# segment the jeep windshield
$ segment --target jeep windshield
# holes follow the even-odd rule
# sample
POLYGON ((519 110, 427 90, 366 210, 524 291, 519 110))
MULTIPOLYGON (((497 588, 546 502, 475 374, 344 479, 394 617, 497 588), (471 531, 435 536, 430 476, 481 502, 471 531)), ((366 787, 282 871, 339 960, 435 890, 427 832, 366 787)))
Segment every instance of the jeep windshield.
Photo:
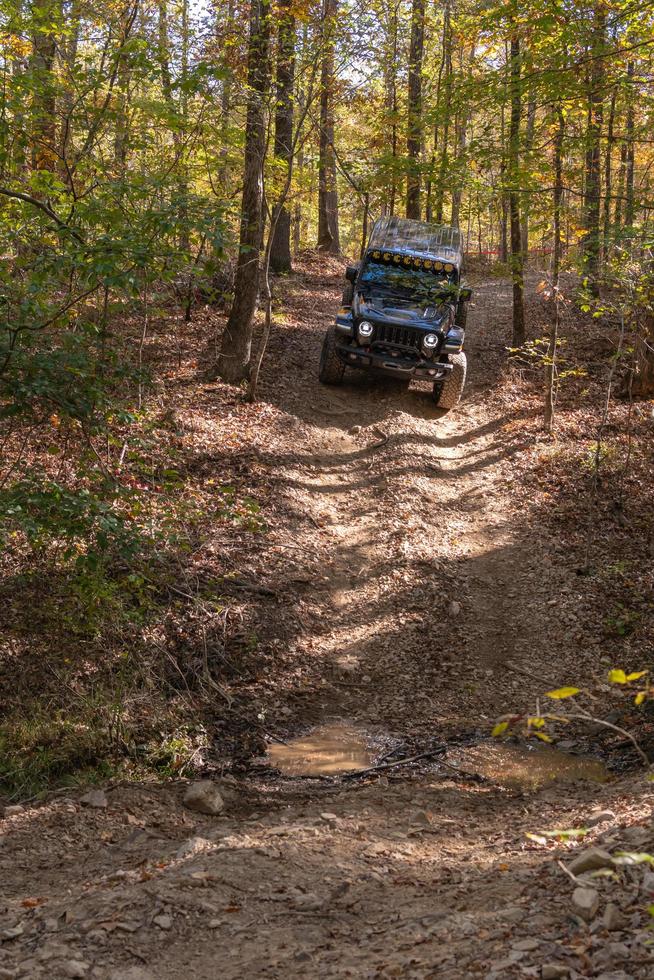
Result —
POLYGON ((397 268, 370 258, 366 263, 356 286, 364 295, 370 296, 382 292, 399 299, 410 300, 421 306, 441 302, 451 296, 455 284, 454 280, 455 274, 443 272, 437 273, 422 268, 404 267, 397 268))

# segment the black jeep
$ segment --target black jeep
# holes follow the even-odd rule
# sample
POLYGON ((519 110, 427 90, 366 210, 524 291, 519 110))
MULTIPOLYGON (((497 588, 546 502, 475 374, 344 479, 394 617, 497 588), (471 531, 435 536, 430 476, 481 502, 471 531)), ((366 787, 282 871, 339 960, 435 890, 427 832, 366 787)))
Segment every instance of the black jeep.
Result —
POLYGON ((395 217, 385 217, 375 222, 363 260, 346 270, 347 285, 343 294, 343 306, 326 334, 320 359, 319 380, 328 385, 341 383, 346 366, 364 369, 373 369, 403 380, 417 379, 433 381, 433 399, 443 409, 453 408, 461 398, 466 376, 466 358, 463 348, 467 306, 472 290, 461 287, 462 241, 459 229, 395 217))

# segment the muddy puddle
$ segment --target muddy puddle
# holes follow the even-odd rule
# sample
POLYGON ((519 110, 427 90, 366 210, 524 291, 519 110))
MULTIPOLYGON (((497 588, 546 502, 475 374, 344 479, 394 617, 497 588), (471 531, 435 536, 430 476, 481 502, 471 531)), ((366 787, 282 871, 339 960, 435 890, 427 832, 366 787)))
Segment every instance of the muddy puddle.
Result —
POLYGON ((286 744, 271 744, 266 755, 267 762, 287 775, 331 775, 366 768, 373 764, 373 753, 365 733, 343 722, 336 722, 319 727, 303 736, 291 740, 286 744))
POLYGON ((464 769, 487 777, 499 784, 511 789, 535 790, 555 783, 568 783, 584 780, 600 783, 605 782, 610 778, 609 772, 601 762, 593 758, 568 754, 553 747, 541 746, 520 746, 497 742, 488 742, 448 753, 448 760, 464 769))

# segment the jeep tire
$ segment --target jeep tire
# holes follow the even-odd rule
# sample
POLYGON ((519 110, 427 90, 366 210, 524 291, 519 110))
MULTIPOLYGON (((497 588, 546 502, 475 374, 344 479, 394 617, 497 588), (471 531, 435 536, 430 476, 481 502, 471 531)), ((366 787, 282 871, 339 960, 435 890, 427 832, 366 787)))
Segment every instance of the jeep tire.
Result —
POLYGON ((467 360, 464 351, 449 356, 449 360, 453 367, 444 380, 435 383, 433 389, 433 400, 439 408, 447 411, 455 407, 459 402, 464 388, 467 368, 467 360))
POLYGON ((348 282, 344 288, 342 294, 342 306, 350 307, 352 304, 354 296, 354 285, 348 282))
POLYGON ((321 383, 332 385, 340 384, 343 378, 345 366, 339 357, 336 347, 336 338, 335 329, 332 325, 327 331, 323 343, 320 359, 318 376, 321 383))

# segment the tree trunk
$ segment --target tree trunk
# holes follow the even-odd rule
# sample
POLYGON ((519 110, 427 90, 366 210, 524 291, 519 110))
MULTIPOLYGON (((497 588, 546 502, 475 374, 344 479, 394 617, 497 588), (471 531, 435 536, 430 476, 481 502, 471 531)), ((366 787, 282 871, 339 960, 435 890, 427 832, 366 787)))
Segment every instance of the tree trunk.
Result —
POLYGON ((398 4, 394 3, 388 24, 386 49, 384 58, 385 72, 385 125, 390 131, 391 171, 387 202, 384 202, 384 212, 389 215, 394 215, 397 190, 398 118, 397 91, 398 28, 398 4))
POLYGON ((554 234, 552 268, 552 285, 554 308, 554 315, 550 329, 546 371, 544 425, 547 432, 552 430, 554 414, 554 393, 556 373, 556 354, 561 315, 560 272, 562 245, 561 236, 561 208, 563 187, 562 170, 562 153, 565 123, 560 103, 557 108, 558 125, 554 143, 554 168, 555 176, 554 187, 553 216, 554 234))
POLYGON ((338 0, 323 0, 323 21, 320 103, 319 172, 318 231, 318 249, 336 255, 340 254, 336 160, 334 149, 334 119, 333 100, 335 61, 335 43, 334 39, 338 9, 338 0))
POLYGON ((632 229, 635 219, 634 190, 634 166, 635 162, 634 141, 634 113, 633 96, 634 74, 634 62, 629 62, 627 69, 627 79, 628 83, 627 92, 626 136, 625 143, 625 224, 628 229, 632 229))
POLYGON ((605 45, 606 12, 601 5, 595 12, 594 18, 592 52, 593 56, 589 78, 587 148, 586 160, 585 217, 586 235, 584 241, 584 272, 587 277, 589 289, 593 295, 599 295, 599 267, 601 246, 600 227, 601 181, 601 142, 603 122, 603 96, 605 67, 601 56, 605 45))
POLYGON ((31 58, 31 68, 34 81, 32 101, 31 122, 31 136, 32 166, 34 170, 55 171, 57 159, 56 144, 56 108, 55 83, 53 72, 56 49, 55 23, 58 12, 58 7, 49 0, 34 0, 32 8, 33 30, 33 50, 31 58))
MULTIPOLYGON (((218 155, 219 163, 217 177, 222 188, 228 185, 230 176, 229 157, 229 133, 231 122, 233 86, 233 72, 225 66, 225 76, 222 81, 220 104, 220 122, 219 133, 220 147, 218 155)), ((217 17, 215 26, 216 32, 216 39, 220 45, 224 45, 224 38, 232 33, 234 29, 234 0, 228 0, 227 7, 223 16, 217 17)))
POLYGON ((602 258, 605 263, 608 257, 611 237, 611 209, 612 187, 612 156, 614 144, 614 130, 615 112, 617 92, 615 86, 612 91, 607 128, 607 134, 605 154, 604 179, 604 195, 602 229, 602 258))
MULTIPOLYGON (((280 163, 279 180, 284 182, 292 164, 293 116, 293 96, 295 65, 295 18, 293 13, 291 0, 281 0, 278 15, 278 38, 274 156, 280 163)), ((279 212, 271 245, 270 264, 272 271, 276 273, 286 273, 291 271, 291 213, 285 204, 279 212)))
POLYGON ((250 12, 250 26, 248 48, 248 94, 239 253, 236 272, 234 299, 222 341, 217 372, 227 381, 237 382, 247 377, 250 363, 254 314, 257 306, 259 283, 259 262, 263 225, 263 169, 266 145, 265 101, 270 81, 270 30, 271 20, 269 0, 252 0, 250 12))
MULTIPOLYGON (((188 182, 185 164, 182 158, 184 151, 182 126, 187 109, 182 101, 177 107, 172 92, 172 80, 170 64, 170 43, 168 23, 168 0, 158 0, 158 52, 163 96, 171 116, 171 129, 176 158, 175 162, 177 191, 177 217, 178 243, 182 252, 188 251, 189 243, 187 204, 188 190, 188 182)), ((188 71, 188 8, 186 0, 182 2, 182 82, 188 71)))
MULTIPOLYGON (((438 91, 439 107, 444 106, 444 117, 440 139, 440 160, 434 208, 434 219, 436 223, 443 223, 445 185, 448 165, 449 120, 452 67, 451 48, 452 44, 451 29, 451 0, 446 0, 444 8, 443 19, 442 54, 439 72, 439 82, 438 91), (441 85, 443 90, 443 96, 441 100, 441 85)), ((434 138, 436 143, 439 135, 437 131, 434 138)))
POLYGON ((642 321, 639 327, 636 351, 636 370, 631 383, 631 393, 632 397, 652 399, 654 395, 654 315, 648 313, 643 315, 642 321))
MULTIPOLYGON (((533 99, 528 103, 527 110, 527 119, 524 146, 524 152, 525 158, 528 162, 532 152, 534 139, 536 112, 536 103, 533 99)), ((526 264, 528 261, 529 245, 529 235, 530 199, 528 195, 524 204, 521 217, 521 228, 523 260, 526 264)))
POLYGON ((422 71, 424 42, 425 0, 413 0, 408 78, 407 121, 407 152, 408 162, 406 208, 406 218, 421 220, 421 185, 420 158, 422 138, 422 71))
MULTIPOLYGON (((453 168, 456 175, 456 184, 452 193, 452 203, 451 224, 458 228, 460 223, 460 212, 465 180, 465 162, 467 138, 467 133, 470 117, 470 107, 464 106, 456 117, 455 132, 456 160, 453 168)), ((471 79, 475 55, 475 45, 473 44, 470 50, 468 66, 468 79, 471 79)), ((460 62, 460 71, 463 75, 464 54, 462 48, 460 62)))
POLYGON ((515 35, 511 37, 510 52, 510 83, 511 105, 509 140, 509 177, 510 181, 509 200, 511 251, 511 271, 513 283, 513 320, 512 343, 515 348, 525 343, 523 260, 522 242, 520 222, 520 207, 519 190, 521 91, 521 58, 519 38, 515 35))
POLYGON ((62 82, 62 92, 59 111, 60 123, 59 152, 59 169, 62 180, 71 188, 72 178, 68 158, 73 139, 73 115, 75 104, 75 80, 74 76, 78 49, 80 29, 80 7, 79 0, 72 0, 68 13, 67 36, 65 40, 60 43, 62 64, 66 68, 62 82))

